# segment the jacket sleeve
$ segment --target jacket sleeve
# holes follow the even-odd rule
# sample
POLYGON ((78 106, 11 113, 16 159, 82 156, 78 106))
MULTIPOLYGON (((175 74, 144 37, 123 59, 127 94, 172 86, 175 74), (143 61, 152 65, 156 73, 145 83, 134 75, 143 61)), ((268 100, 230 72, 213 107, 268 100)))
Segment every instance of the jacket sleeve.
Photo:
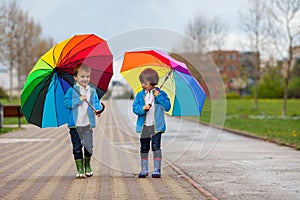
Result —
POLYGON ((145 102, 143 98, 143 94, 141 92, 139 93, 138 93, 132 105, 133 113, 135 113, 137 115, 145 115, 146 113, 144 109, 143 111, 143 107, 145 104, 145 102))
POLYGON ((76 107, 81 104, 82 104, 82 100, 81 102, 80 97, 79 95, 73 95, 73 89, 72 87, 68 89, 64 97, 64 104, 66 108, 71 110, 72 109, 76 107))
POLYGON ((156 103, 160 104, 165 110, 167 112, 169 111, 171 107, 170 100, 167 95, 164 91, 161 91, 160 94, 155 97, 156 103))
POLYGON ((103 108, 101 104, 99 98, 98 100, 98 96, 96 90, 93 90, 92 92, 91 99, 91 103, 96 110, 102 110, 103 108))

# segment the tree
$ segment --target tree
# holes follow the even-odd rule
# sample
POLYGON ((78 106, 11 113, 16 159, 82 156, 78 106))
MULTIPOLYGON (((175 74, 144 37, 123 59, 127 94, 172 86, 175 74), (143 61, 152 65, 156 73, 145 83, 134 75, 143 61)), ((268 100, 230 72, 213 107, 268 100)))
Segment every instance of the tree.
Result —
POLYGON ((260 77, 260 64, 261 62, 260 53, 262 50, 267 39, 267 31, 266 33, 267 28, 266 5, 265 1, 257 0, 248 0, 248 4, 245 10, 240 12, 241 19, 241 23, 244 30, 248 35, 249 40, 250 44, 250 49, 255 52, 256 58, 253 64, 254 66, 254 101, 253 108, 257 110, 258 100, 258 81, 260 77))
MULTIPOLYGON (((207 51, 217 50, 220 54, 222 48, 224 47, 227 31, 225 24, 218 18, 213 18, 215 19, 209 20, 201 15, 197 15, 193 20, 189 22, 185 32, 194 42, 190 40, 185 41, 182 45, 182 49, 187 60, 193 60, 196 62, 203 62, 202 64, 205 66, 207 71, 205 73, 209 74, 212 71, 209 66, 213 66, 217 65, 219 67, 221 64, 219 59, 214 61, 217 63, 212 63, 209 59, 205 59, 206 57, 200 55, 203 53, 205 54, 204 50, 207 51), (202 57, 202 59, 199 58, 202 57)), ((189 69, 199 82, 202 86, 206 92, 208 96, 213 97, 222 96, 223 94, 221 90, 224 86, 223 84, 222 86, 217 82, 213 83, 212 77, 216 77, 212 74, 211 77, 206 79, 207 82, 209 78, 209 83, 202 81, 204 80, 198 72, 196 68, 189 63, 185 62, 189 69), (214 90, 214 94, 209 94, 208 87, 211 84, 215 84, 216 88, 219 88, 214 90)), ((220 58, 220 56, 217 57, 220 58)))
POLYGON ((18 21, 21 16, 24 15, 22 11, 18 8, 16 3, 14 0, 8 7, 4 2, 0 9, 1 13, 0 18, 1 48, 1 60, 4 64, 9 66, 10 82, 10 96, 12 96, 12 92, 13 88, 12 89, 13 81, 13 69, 14 69, 16 65, 17 49, 18 48, 16 42, 18 32, 18 21))
POLYGON ((21 10, 17 4, 15 0, 7 4, 3 3, 0 9, 0 62, 5 65, 9 67, 10 81, 10 99, 12 96, 13 86, 13 82, 14 69, 17 73, 18 83, 18 89, 20 93, 22 85, 23 80, 25 76, 33 66, 37 59, 41 54, 40 53, 51 47, 53 42, 51 38, 46 40, 41 37, 42 31, 40 25, 35 23, 34 20, 29 18, 27 13, 21 10))
POLYGON ((289 83, 291 75, 292 61, 294 57, 293 52, 293 47, 297 44, 295 44, 300 35, 300 23, 299 19, 300 9, 300 0, 273 0, 269 7, 270 15, 270 22, 272 25, 272 37, 275 38, 274 42, 275 48, 279 50, 279 52, 286 52, 287 56, 284 70, 285 71, 284 80, 284 89, 283 102, 282 115, 286 116, 287 103, 289 83))
POLYGON ((186 29, 186 34, 194 40, 197 44, 195 45, 185 41, 183 45, 183 50, 186 52, 202 52, 203 48, 204 50, 208 50, 215 49, 220 50, 223 46, 225 42, 226 33, 225 26, 218 18, 214 18, 213 20, 209 20, 202 16, 198 15, 191 21, 189 23, 186 29))

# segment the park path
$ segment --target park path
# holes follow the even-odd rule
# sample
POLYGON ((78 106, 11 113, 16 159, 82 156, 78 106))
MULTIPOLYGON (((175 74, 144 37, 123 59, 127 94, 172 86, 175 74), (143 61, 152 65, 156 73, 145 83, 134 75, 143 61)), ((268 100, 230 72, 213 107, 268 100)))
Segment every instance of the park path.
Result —
MULTIPOLYGON (((223 199, 238 200, 267 199, 274 200, 289 199, 293 200, 300 199, 300 153, 294 149, 224 131, 179 118, 173 117, 167 117, 167 132, 163 135, 162 146, 164 161, 163 159, 162 179, 153 179, 149 177, 145 179, 139 179, 135 176, 140 171, 139 156, 139 139, 134 130, 135 124, 135 117, 132 113, 131 108, 132 101, 124 100, 113 100, 106 102, 106 110, 99 119, 99 125, 94 131, 94 158, 91 162, 95 172, 93 177, 79 180, 74 178, 76 171, 67 127, 41 129, 31 125, 24 126, 24 130, 14 132, 0 136, 0 199, 124 199, 223 199)), ((150 161, 150 172, 153 168, 150 161)))
POLYGON ((124 119, 113 115, 108 102, 105 113, 103 113, 99 121, 101 128, 95 129, 94 152, 94 158, 92 162, 94 173, 93 177, 82 179, 75 179, 76 170, 72 154, 71 144, 67 127, 41 129, 31 125, 24 125, 24 130, 14 132, 2 135, 0 138, 0 199, 56 199, 135 199, 207 199, 207 197, 201 193, 182 176, 175 172, 171 167, 165 166, 162 170, 162 179, 153 179, 149 177, 144 179, 138 179, 136 175, 140 169, 138 158, 138 149, 133 149, 131 144, 138 144, 136 138, 122 133, 122 131, 116 128, 116 119, 120 124, 124 119))

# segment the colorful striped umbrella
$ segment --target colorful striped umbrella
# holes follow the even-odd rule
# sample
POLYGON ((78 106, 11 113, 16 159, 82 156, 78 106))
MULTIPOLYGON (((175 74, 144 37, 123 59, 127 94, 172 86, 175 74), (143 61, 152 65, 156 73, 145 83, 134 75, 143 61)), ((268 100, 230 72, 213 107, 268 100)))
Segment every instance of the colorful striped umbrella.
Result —
POLYGON ((99 99, 103 96, 107 89, 110 81, 113 74, 113 70, 112 66, 113 58, 106 41, 93 34, 85 34, 81 35, 76 35, 55 45, 39 59, 27 77, 24 87, 21 94, 21 110, 27 121, 40 127, 57 127, 67 123, 68 117, 68 111, 65 107, 63 102, 64 96, 68 88, 74 84, 73 73, 75 66, 83 63, 88 65, 91 69, 90 85, 96 89, 99 99))
POLYGON ((139 92, 142 88, 139 79, 139 75, 143 70, 147 68, 151 68, 157 71, 160 78, 158 85, 167 93, 170 99, 171 103, 171 108, 168 114, 174 116, 200 116, 202 109, 206 96, 206 95, 200 84, 197 81, 191 74, 185 64, 174 59, 167 54, 156 50, 148 50, 146 51, 127 52, 124 54, 124 58, 121 70, 122 75, 133 89, 135 93, 139 92))

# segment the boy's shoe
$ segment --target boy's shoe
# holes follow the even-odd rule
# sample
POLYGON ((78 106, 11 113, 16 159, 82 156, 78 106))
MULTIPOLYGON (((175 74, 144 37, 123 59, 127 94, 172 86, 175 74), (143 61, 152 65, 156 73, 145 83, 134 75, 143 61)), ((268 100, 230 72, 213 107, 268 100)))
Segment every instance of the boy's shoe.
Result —
POLYGON ((160 178, 161 176, 161 159, 154 159, 154 170, 152 174, 152 178, 160 178))
POLYGON ((85 178, 83 166, 83 160, 82 159, 78 159, 76 160, 75 160, 77 171, 76 179, 77 178, 85 178))
POLYGON ((138 178, 146 178, 148 175, 148 171, 141 171, 138 176, 138 178))
POLYGON ((142 171, 139 173, 138 178, 146 178, 148 175, 148 159, 141 159, 141 163, 142 171))
POLYGON ((81 179, 81 178, 85 178, 85 175, 83 174, 77 173, 76 176, 76 178, 81 179))
POLYGON ((88 178, 89 177, 93 176, 92 167, 91 169, 90 163, 91 157, 86 157, 84 158, 85 166, 85 174, 88 178))
POLYGON ((153 170, 152 177, 153 178, 161 178, 161 173, 159 169, 154 171, 153 170))

